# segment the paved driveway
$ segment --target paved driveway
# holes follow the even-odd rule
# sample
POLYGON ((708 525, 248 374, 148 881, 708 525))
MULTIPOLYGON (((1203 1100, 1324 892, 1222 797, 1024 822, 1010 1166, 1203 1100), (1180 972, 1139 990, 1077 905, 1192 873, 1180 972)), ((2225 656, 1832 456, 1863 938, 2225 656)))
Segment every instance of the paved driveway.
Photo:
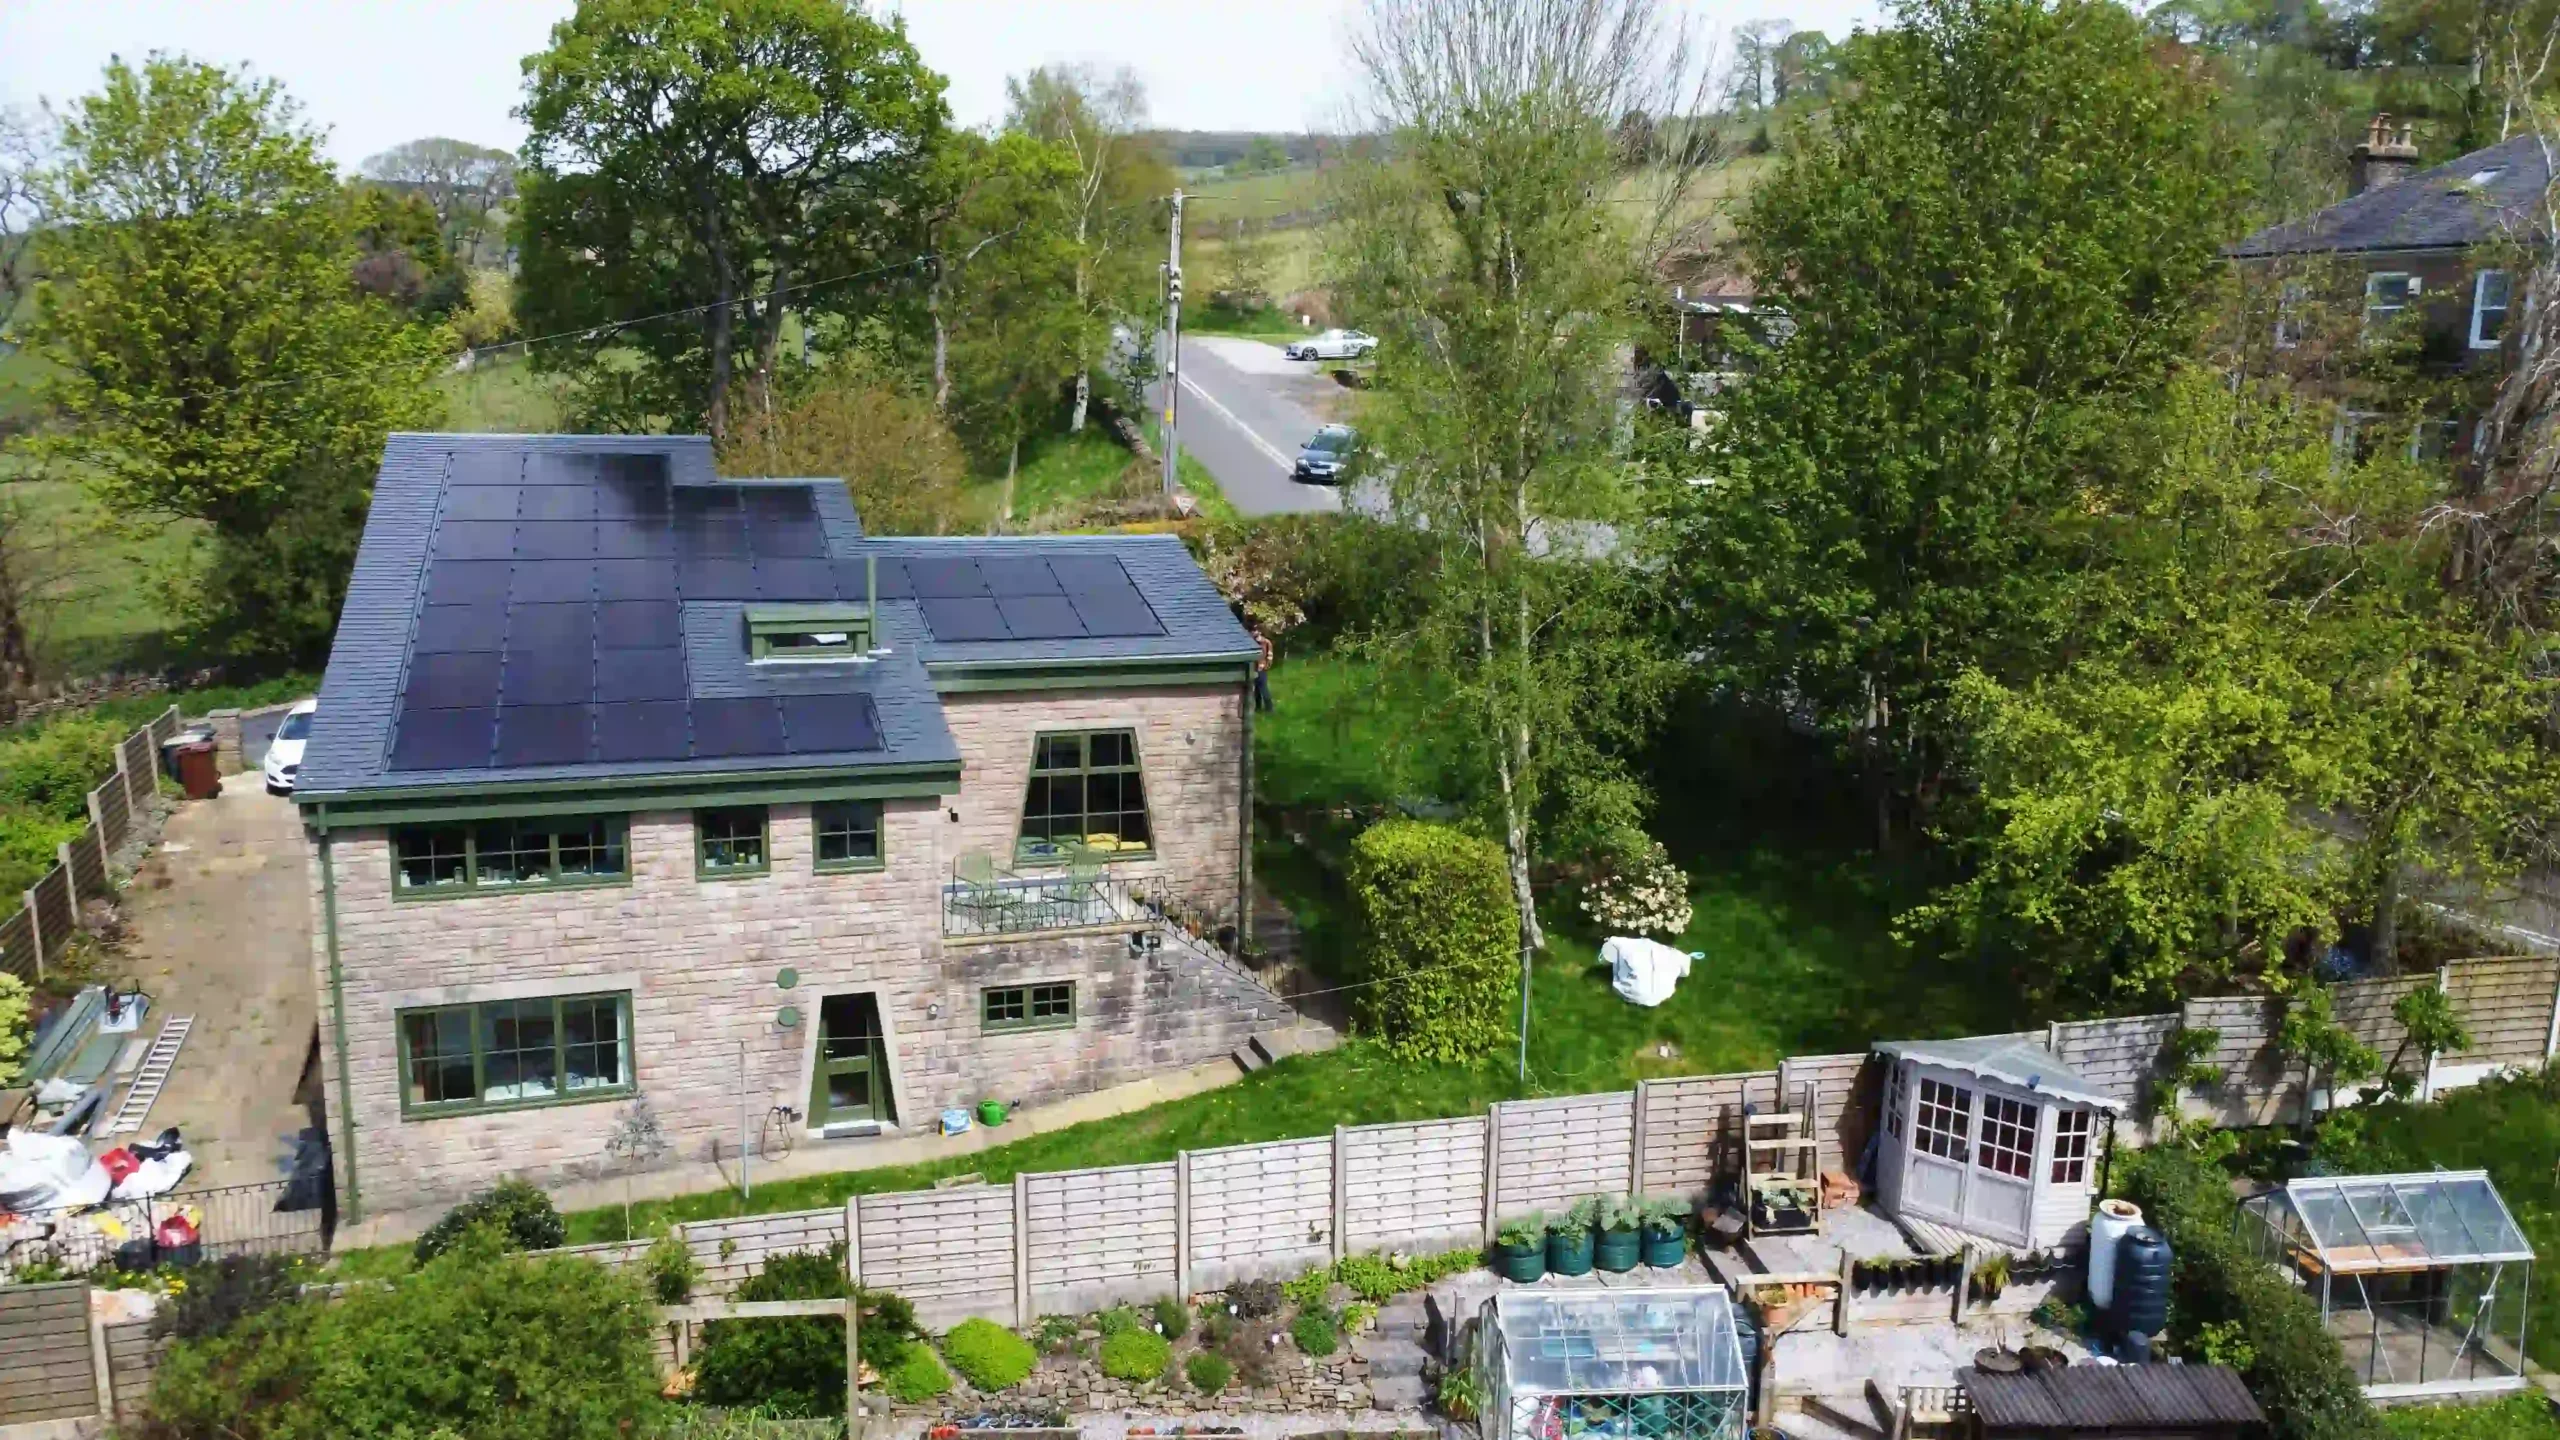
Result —
MULTIPOLYGON (((1181 346, 1182 389, 1177 425, 1181 445, 1202 463, 1237 509, 1247 515, 1340 510, 1342 497, 1331 487, 1299 484, 1290 477, 1297 449, 1319 426, 1347 412, 1349 397, 1322 366, 1284 359, 1277 344, 1233 337, 1185 336, 1181 346)), ((1160 386, 1153 402, 1161 406, 1160 386)))

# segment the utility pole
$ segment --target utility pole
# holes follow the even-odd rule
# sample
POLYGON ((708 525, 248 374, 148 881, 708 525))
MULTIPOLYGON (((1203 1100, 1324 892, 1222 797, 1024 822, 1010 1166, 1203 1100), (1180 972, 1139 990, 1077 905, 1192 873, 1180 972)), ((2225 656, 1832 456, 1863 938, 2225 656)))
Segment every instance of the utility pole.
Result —
POLYGON ((1181 269, 1183 192, 1177 187, 1171 198, 1170 251, 1166 274, 1167 321, 1163 395, 1163 492, 1169 501, 1178 487, 1178 443, 1176 421, 1180 378, 1178 365, 1182 275, 1181 269))

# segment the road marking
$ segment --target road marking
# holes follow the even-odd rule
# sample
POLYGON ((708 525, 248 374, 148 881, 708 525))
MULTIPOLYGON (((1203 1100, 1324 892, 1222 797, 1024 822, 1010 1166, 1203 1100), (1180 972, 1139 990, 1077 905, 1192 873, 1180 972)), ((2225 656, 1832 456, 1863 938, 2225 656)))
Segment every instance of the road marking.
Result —
POLYGON ((1285 471, 1295 472, 1292 459, 1243 422, 1187 374, 1182 374, 1179 381, 1183 389, 1197 397, 1238 430, 1264 455, 1285 471))

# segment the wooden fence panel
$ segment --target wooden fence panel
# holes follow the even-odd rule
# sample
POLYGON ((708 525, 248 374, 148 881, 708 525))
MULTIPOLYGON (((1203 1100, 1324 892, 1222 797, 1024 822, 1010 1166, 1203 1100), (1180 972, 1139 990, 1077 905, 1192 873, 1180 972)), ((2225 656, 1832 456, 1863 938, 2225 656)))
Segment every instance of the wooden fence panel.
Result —
POLYGON ((93 812, 98 824, 104 848, 110 853, 121 849, 132 830, 133 810, 126 788, 119 778, 102 785, 92 792, 94 804, 93 812))
POLYGON ((983 1317, 1009 1324, 1014 1320, 1016 1243, 1012 1186, 959 1185, 948 1189, 868 1195, 860 1198, 860 1271, 864 1285, 893 1291, 914 1303, 921 1323, 939 1331, 970 1317, 983 1317))
POLYGON ((2223 1080, 2210 1094, 2192 1095, 2218 1123, 2240 1127, 2278 1123, 2297 1110, 2297 1100, 2275 1041, 2282 1005, 2267 996, 2239 996, 2189 1000, 2182 1008, 2182 1025, 2189 1029, 2212 1028, 2218 1035, 2217 1045, 2199 1061, 2223 1070, 2223 1080))
POLYGON ((1781 1061, 1779 1103, 1782 1109, 1801 1106, 1808 1082, 1818 1087, 1817 1108, 1813 1121, 1819 1169, 1835 1171, 1850 1170, 1854 1159, 1860 1155, 1873 1122, 1875 1108, 1874 1081, 1867 1073, 1868 1053, 1859 1053, 1787 1058, 1781 1061))
POLYGON ((2424 1067, 2424 1057, 2402 1053, 2407 1032, 2393 1014, 2393 1007, 2411 991, 2436 985, 2436 975, 2427 973, 2344 982, 2330 987, 2334 1018, 2357 1040, 2373 1049, 2382 1065, 2389 1066, 2396 1061, 2413 1072, 2424 1067))
POLYGON ((22 907, 0 922, 0 969, 30 983, 38 977, 39 969, 34 933, 29 913, 22 907))
POLYGON ((2449 1058, 2449 1063, 2540 1065, 2546 1058, 2556 991, 2560 989, 2560 960, 2552 957, 2515 957, 2457 961, 2447 967, 2447 994, 2471 1037, 2469 1049, 2449 1058))
POLYGON ((2057 1054, 2066 1066, 2130 1109, 2138 1110, 2145 1102, 2147 1089, 2160 1073, 2168 1040, 2179 1028, 2180 1016, 2173 1013, 2063 1023, 2053 1027, 2052 1039, 2057 1054))
POLYGON ((696 1286, 697 1299, 725 1298, 774 1255, 798 1252, 824 1252, 846 1239, 842 1207, 758 1215, 725 1220, 686 1222, 683 1231, 688 1247, 703 1272, 696 1286))
POLYGON ((1029 1278, 1033 1308, 1037 1313, 1073 1313, 1161 1295, 1173 1289, 1176 1267, 1176 1166, 1166 1163, 1027 1176, 1029 1278))
POLYGON ((98 1413, 97 1384, 91 1347, 88 1288, 85 1280, 0 1287, 0 1425, 93 1416, 98 1413))
POLYGON ((112 892, 105 863, 105 854, 100 845, 100 830, 92 823, 67 844, 68 869, 75 916, 80 902, 87 899, 111 899, 112 892))
POLYGON ((120 746, 123 777, 131 803, 140 807, 156 790, 159 777, 157 737, 148 729, 129 735, 120 746))
POLYGON ((61 953, 74 932, 77 912, 71 889, 70 873, 58 863, 29 892, 33 902, 34 916, 44 952, 43 961, 48 965, 61 953))
POLYGON ((1292 1275, 1331 1259, 1335 1225, 1333 1140, 1329 1137, 1193 1151, 1188 1158, 1189 1283, 1195 1288, 1220 1288, 1242 1279, 1292 1275))
POLYGON ((1423 1252, 1481 1244, 1485 1203, 1485 1116, 1470 1116, 1445 1120, 1348 1128, 1341 1135, 1345 1176, 1344 1242, 1349 1253, 1394 1249, 1423 1252))
POLYGON ((1779 1074, 1775 1070, 1719 1075, 1691 1076, 1642 1082, 1645 1151, 1642 1162, 1643 1186, 1648 1192, 1693 1200, 1706 1197, 1718 1176, 1740 1173, 1739 1143, 1744 1105, 1767 1109, 1777 1103, 1779 1074))
POLYGON ((1537 1210, 1558 1210, 1592 1194, 1625 1195, 1631 1176, 1633 1091, 1504 1103, 1497 1108, 1497 1214, 1505 1219, 1537 1210))

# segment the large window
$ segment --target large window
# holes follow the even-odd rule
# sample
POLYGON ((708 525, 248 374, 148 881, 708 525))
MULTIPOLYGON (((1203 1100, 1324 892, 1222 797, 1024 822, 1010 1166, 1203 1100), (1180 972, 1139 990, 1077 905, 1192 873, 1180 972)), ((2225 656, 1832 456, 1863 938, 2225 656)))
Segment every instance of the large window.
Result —
POLYGON ((2038 1116, 2036 1105, 1996 1095, 1985 1095, 1980 1143, 1977 1149, 1977 1161, 1985 1170, 2016 1178, 2026 1178, 2031 1172, 2038 1116))
POLYGON ((815 867, 822 871, 871 870, 883 866, 882 807, 878 801, 823 802, 812 806, 815 867))
POLYGON ((2469 342, 2473 349, 2494 349, 2500 345, 2510 308, 2511 282, 2507 271, 2487 270, 2476 275, 2470 325, 2469 342))
POLYGON ((1925 1077, 1919 1080, 1914 1139, 1915 1148, 1921 1153, 1962 1162, 1969 1157, 1972 1098, 1970 1090, 1925 1077))
POLYGON ((767 874, 769 859, 766 808, 757 806, 699 810, 695 812, 697 843, 697 875, 702 878, 727 878, 767 874))
POLYGON ((1106 855, 1151 849, 1152 841, 1133 730, 1103 731, 1039 735, 1036 739, 1017 858, 1027 860, 1060 859, 1079 848, 1106 855))
POLYGON ((2367 277, 2364 324, 2368 331, 2384 326, 2408 309, 2419 293, 2419 283, 2413 275, 2397 272, 2376 272, 2367 277))
POLYGON ((392 832, 395 895, 410 895, 619 882, 628 879, 627 816, 607 816, 510 818, 473 824, 399 827, 392 832))
POLYGON ((2058 1185, 2079 1185, 2085 1183, 2093 1130, 2094 1111, 2062 1109, 2056 1113, 2055 1142, 2051 1168, 2051 1183, 2058 1185))
POLYGON ((1072 981, 1013 986, 993 987, 982 991, 982 1032, 1067 1028, 1075 1025, 1075 990, 1072 981))
POLYGON ((603 1098, 630 1093, 633 1085, 628 993, 496 1001, 401 1011, 398 1016, 403 1112, 429 1114, 603 1098))

